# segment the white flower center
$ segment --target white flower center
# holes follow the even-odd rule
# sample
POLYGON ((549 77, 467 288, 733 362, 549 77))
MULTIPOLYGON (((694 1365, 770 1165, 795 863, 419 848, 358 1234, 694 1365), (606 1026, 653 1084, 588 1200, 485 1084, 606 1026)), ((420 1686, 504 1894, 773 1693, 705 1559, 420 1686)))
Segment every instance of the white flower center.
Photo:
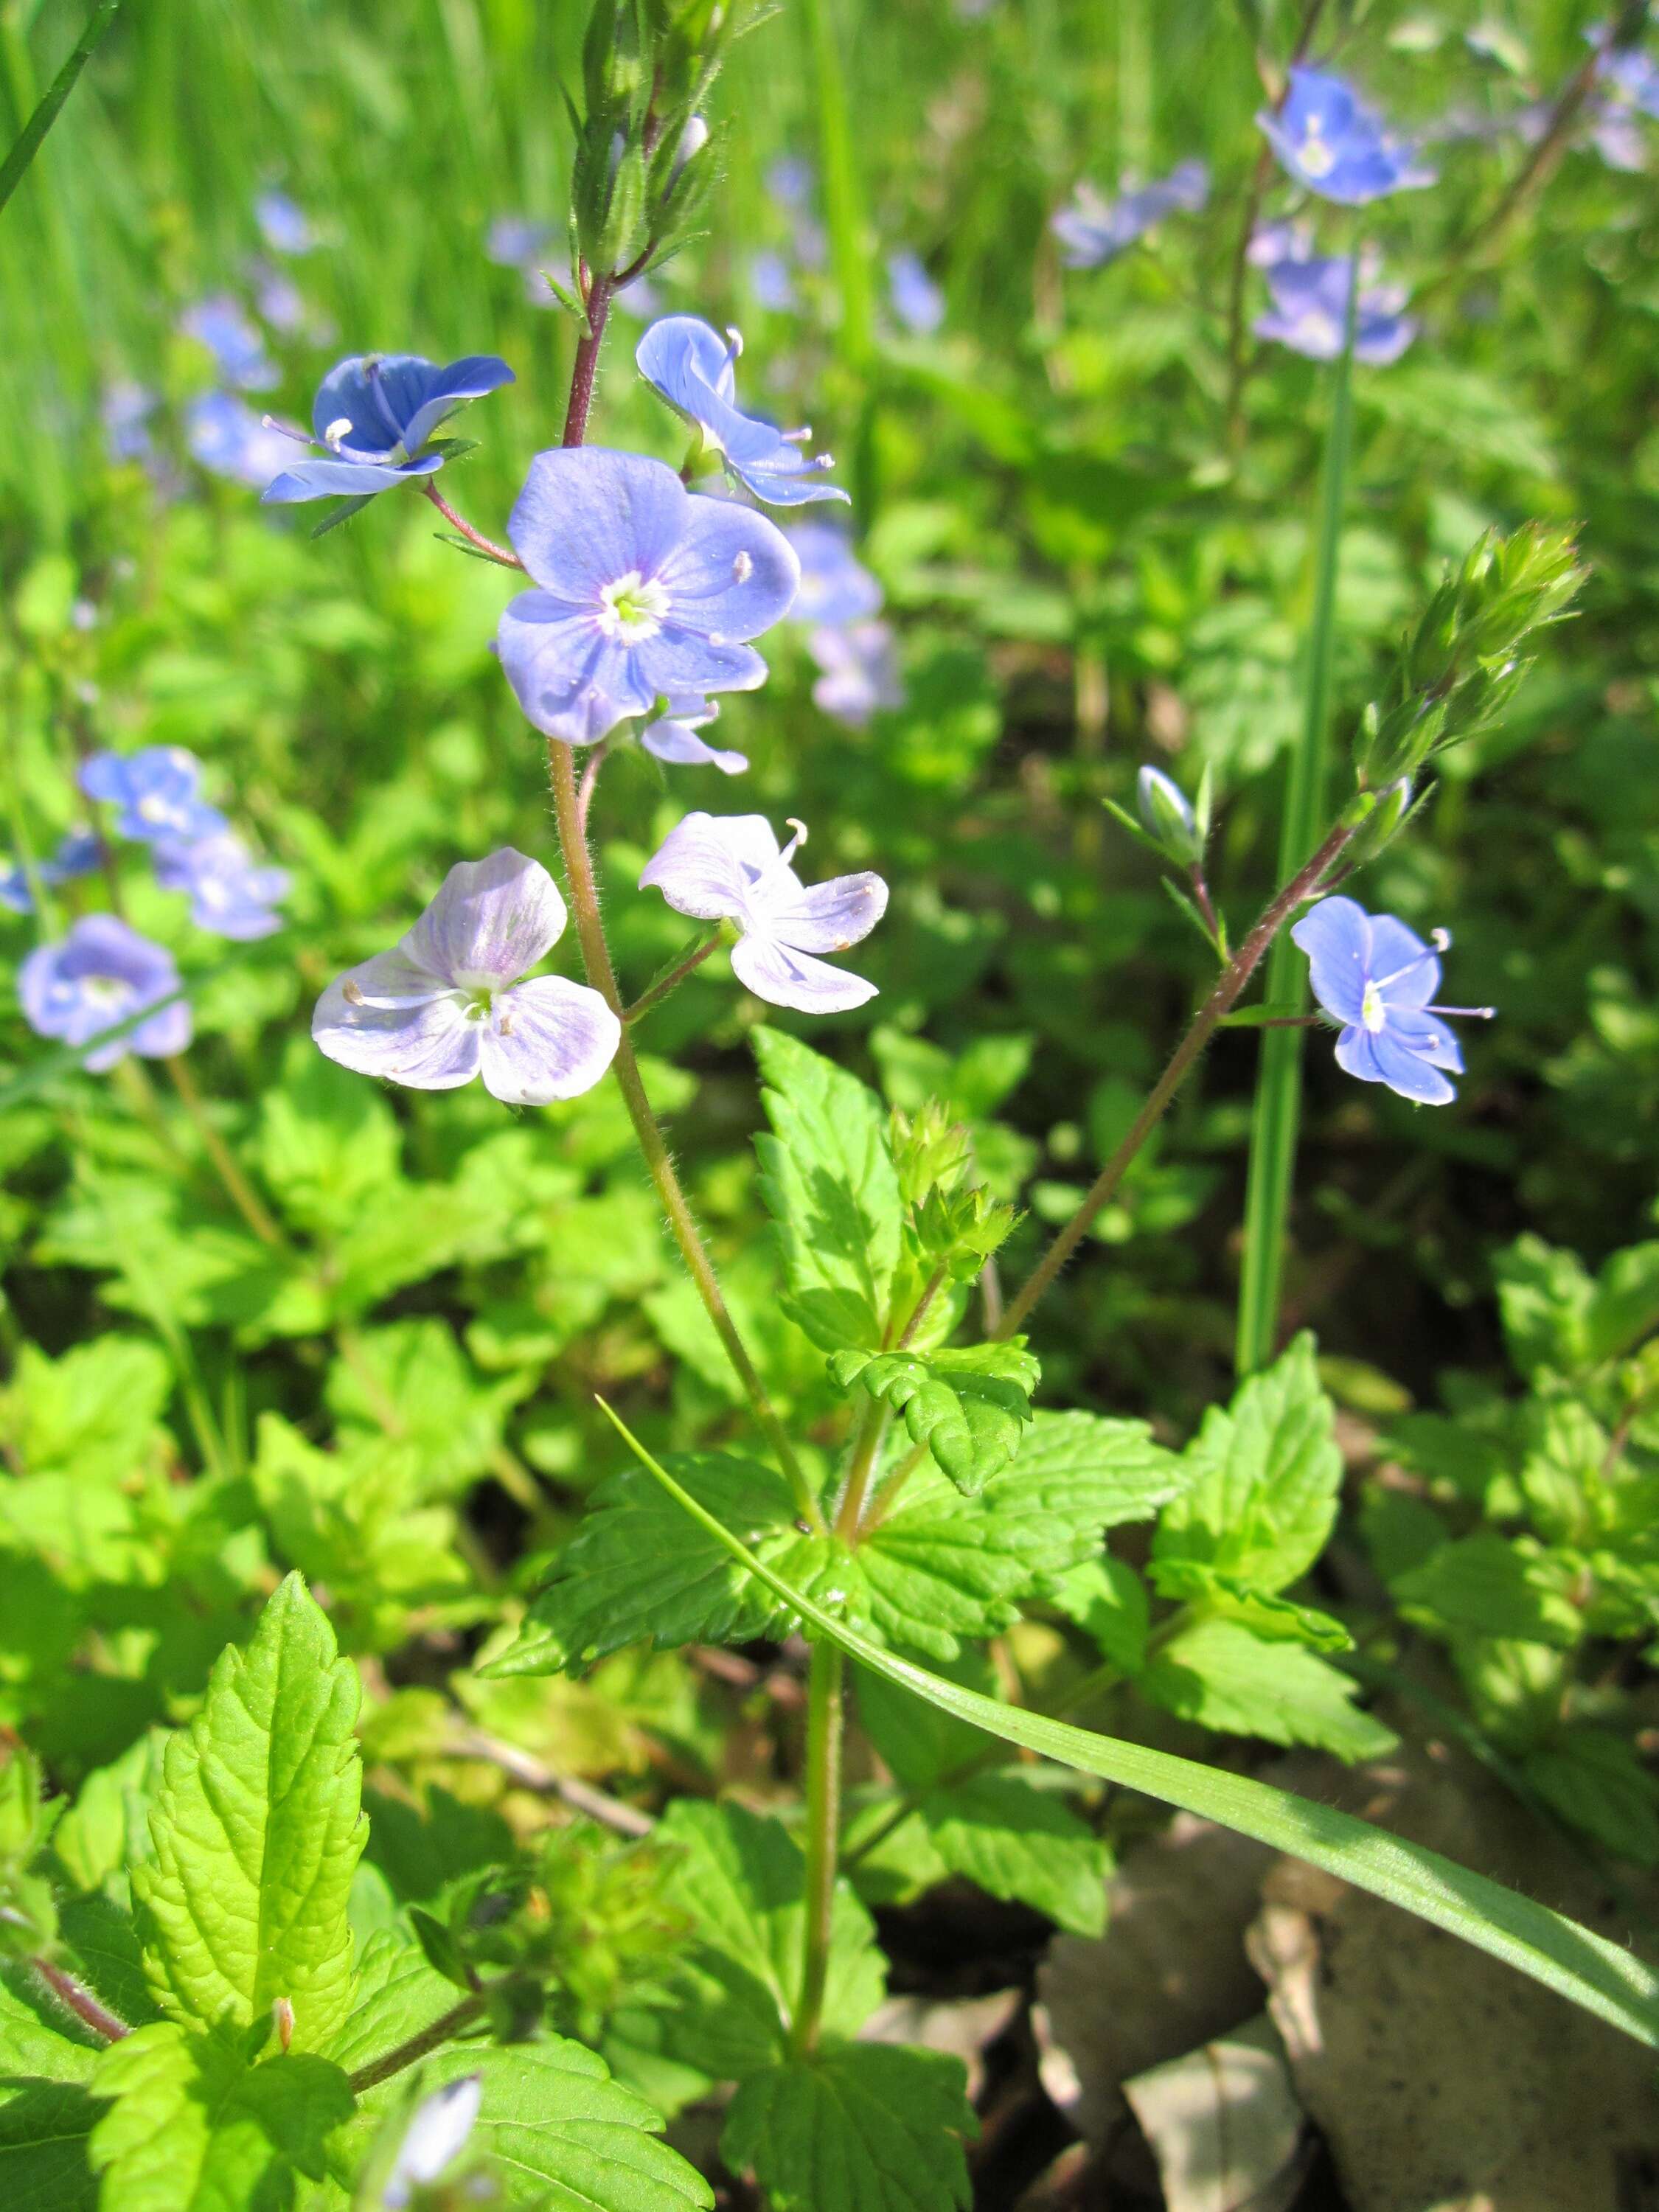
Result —
POLYGON ((1322 137, 1320 119, 1316 116, 1309 118, 1298 154, 1299 163, 1305 173, 1311 178, 1322 178, 1329 174, 1335 165, 1335 155, 1322 137))
POLYGON ((94 1007, 113 1009, 122 1006, 129 988, 118 979, 103 975, 89 975, 82 980, 81 989, 82 996, 94 1007))
POLYGON ((1367 1031, 1374 1035, 1381 1032, 1387 1024, 1388 1011, 1377 983, 1371 981, 1367 983, 1362 1000, 1361 1023, 1367 1031))
POLYGON ((604 635, 632 644, 642 642, 658 635, 670 610, 670 597, 659 581, 645 579, 635 569, 602 588, 598 620, 604 635))

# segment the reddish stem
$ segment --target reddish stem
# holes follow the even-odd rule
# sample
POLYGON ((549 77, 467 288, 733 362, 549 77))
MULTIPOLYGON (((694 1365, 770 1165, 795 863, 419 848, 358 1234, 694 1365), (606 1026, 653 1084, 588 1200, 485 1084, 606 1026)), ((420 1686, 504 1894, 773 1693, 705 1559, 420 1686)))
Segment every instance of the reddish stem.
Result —
POLYGON ((31 1962, 36 1972, 60 2001, 106 2043, 114 2043, 127 2036, 132 2031, 77 1981, 43 1957, 35 1956, 31 1962))
POLYGON ((501 565, 522 569, 523 564, 515 553, 490 539, 467 521, 450 505, 428 477, 421 486, 422 493, 465 540, 483 555, 501 565))
POLYGON ((594 275, 586 298, 587 331, 579 343, 573 370, 570 394, 562 442, 567 447, 579 447, 584 442, 602 344, 616 278, 611 275, 594 275))

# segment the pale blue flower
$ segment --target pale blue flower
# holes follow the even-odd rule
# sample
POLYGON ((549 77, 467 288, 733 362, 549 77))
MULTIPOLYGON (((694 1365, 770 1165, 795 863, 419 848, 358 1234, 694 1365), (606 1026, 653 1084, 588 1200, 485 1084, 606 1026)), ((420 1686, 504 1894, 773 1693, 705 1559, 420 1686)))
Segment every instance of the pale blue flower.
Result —
POLYGON ((795 526, 788 534, 800 564, 800 586, 790 613, 793 620, 835 628, 861 621, 879 613, 884 595, 876 577, 858 561, 844 532, 832 524, 809 520, 795 526))
POLYGON ((674 765, 710 765, 730 775, 747 771, 748 757, 738 751, 712 747, 696 732, 710 725, 719 715, 718 702, 693 694, 667 702, 665 713, 645 726, 640 734, 641 745, 659 759, 674 765))
POLYGON ((83 1065, 91 1072, 102 1073, 133 1052, 145 1057, 167 1057, 185 1050, 191 1037, 191 1010, 179 994, 180 977, 172 956, 111 915, 100 913, 78 919, 63 940, 41 945, 24 958, 16 983, 23 1016, 36 1033, 79 1048, 149 1006, 159 1010, 127 1034, 86 1054, 83 1065))
POLYGON ((226 830, 186 841, 168 839, 157 842, 155 852, 155 880, 162 889, 185 892, 191 899, 191 918, 198 927, 234 940, 243 941, 264 937, 282 927, 282 917, 274 910, 290 888, 288 870, 256 863, 240 837, 226 830))
MULTIPOLYGON (((1273 307, 1255 322, 1255 333, 1316 361, 1334 361, 1342 352, 1353 267, 1351 257, 1286 261, 1267 271, 1273 307)), ((1416 335, 1418 324, 1403 312, 1407 296, 1403 287, 1361 285, 1358 304, 1353 352, 1357 362, 1383 366, 1399 359, 1416 335)))
POLYGON ((118 807, 115 827, 121 836, 154 844, 164 841, 187 841, 222 833, 228 828, 224 817, 200 797, 201 763, 191 751, 179 746, 151 746, 125 756, 106 750, 90 757, 79 769, 79 786, 87 797, 118 807))
POLYGON ((905 695, 898 668, 896 642, 890 626, 883 620, 872 620, 815 629, 807 635, 808 650, 821 672, 813 687, 812 698, 823 712, 852 727, 862 727, 876 711, 902 706, 905 695))
POLYGON ((808 889, 790 865, 807 832, 799 823, 787 846, 781 848, 768 820, 758 815, 724 817, 694 811, 672 830, 641 875, 641 888, 656 887, 676 911, 702 921, 731 920, 741 933, 730 957, 733 972, 750 992, 769 1003, 816 1013, 850 1010, 876 995, 876 987, 813 956, 846 950, 868 934, 885 911, 889 892, 884 880, 870 872, 839 878, 808 889))
POLYGON ((799 450, 811 429, 786 433, 738 408, 735 392, 735 362, 741 350, 741 339, 732 331, 726 343, 709 325, 692 316, 670 316, 653 324, 641 337, 635 356, 640 371, 677 413, 699 430, 705 446, 719 455, 728 474, 763 503, 794 505, 824 500, 848 500, 848 494, 822 481, 822 471, 834 465, 829 454, 809 458, 799 450))
POLYGON ((486 235, 485 252, 488 258, 500 266, 523 268, 546 258, 557 235, 554 225, 543 220, 519 216, 497 216, 491 223, 486 235))
POLYGON ((427 909, 394 949, 356 965, 327 988, 313 1014, 313 1037, 324 1054, 349 1068, 421 1090, 453 1089, 480 1077, 491 1095, 510 1104, 544 1104, 579 1096, 598 1083, 611 1062, 622 1034, 619 1019, 598 991, 556 975, 526 978, 563 933, 565 903, 544 867, 509 848, 478 862, 456 864, 427 909))
POLYGON ((265 244, 271 252, 289 255, 302 255, 311 251, 315 242, 307 217, 292 198, 279 190, 268 190, 255 196, 254 215, 265 244))
POLYGON ((283 467, 294 449, 293 440, 239 399, 227 393, 213 392, 192 400, 185 412, 185 440, 192 457, 209 471, 254 489, 265 487, 274 472, 283 467))
POLYGON ((890 256, 888 265, 890 295, 895 314, 908 331, 917 336, 931 335, 942 325, 946 313, 944 294, 928 274, 919 256, 910 250, 902 250, 890 256))
POLYGON ((1389 134, 1380 118, 1340 76, 1293 64, 1286 100, 1278 112, 1262 111, 1255 118, 1285 168, 1295 179, 1322 198, 1346 204, 1364 204, 1402 189, 1431 185, 1436 173, 1418 164, 1414 146, 1389 134))
POLYGON ((792 313, 798 303, 793 278, 784 255, 769 247, 750 256, 747 270, 749 290, 758 305, 769 313, 792 313))
POLYGON ((288 503, 333 495, 368 496, 439 470, 445 456, 428 449, 434 434, 462 405, 514 381, 514 372, 496 356, 469 356, 442 367, 411 355, 370 356, 346 358, 325 376, 313 405, 314 436, 329 457, 291 460, 264 492, 265 502, 288 503))
MULTIPOLYGON (((101 863, 101 849, 96 834, 82 826, 67 831, 52 858, 35 862, 33 874, 46 886, 53 887, 94 872, 101 863)), ((33 912, 33 902, 27 875, 19 862, 0 872, 0 906, 19 915, 33 912)))
POLYGON ((1174 858, 1188 865, 1196 865, 1203 860, 1204 841, 1193 805, 1170 777, 1148 763, 1139 769, 1137 782, 1137 806, 1142 826, 1150 836, 1174 858))
POLYGON ((689 493, 674 471, 652 459, 590 447, 538 454, 509 520, 508 535, 537 588, 519 594, 501 617, 496 649, 523 710, 538 729, 572 744, 594 744, 625 719, 652 713, 659 696, 674 699, 760 686, 767 666, 749 642, 787 614, 799 583, 799 564, 787 538, 769 520, 740 503, 689 493))
POLYGON ((267 390, 278 381, 278 370, 265 354, 264 337, 232 295, 219 293, 193 305, 182 314, 179 328, 212 354, 222 380, 242 390, 267 390))
POLYGON ((410 2204, 413 2191, 440 2181, 466 2146, 477 2117, 482 2096, 482 2075, 473 2072, 444 2086, 422 2100, 413 2112, 380 2197, 386 2212, 399 2212, 410 2204))
POLYGON ((1193 160, 1180 163, 1166 178, 1136 190, 1123 190, 1116 202, 1109 204, 1086 179, 1077 185, 1071 205, 1054 213, 1049 226, 1061 244, 1061 258, 1068 267, 1092 270, 1115 258, 1171 213, 1200 211, 1209 198, 1209 171, 1202 161, 1193 160))
POLYGON ((799 211, 807 204, 815 191, 816 177, 811 161, 798 156, 787 155, 776 157, 765 171, 764 182, 770 198, 791 211, 799 211))
POLYGON ((305 298, 292 277, 284 270, 256 262, 250 268, 249 276, 255 287, 256 307, 267 327, 289 335, 303 330, 308 319, 305 298))
POLYGON ((1341 1026, 1334 1055, 1344 1071, 1364 1081, 1382 1083, 1413 1103, 1443 1104, 1455 1098, 1455 1090, 1443 1071, 1463 1072, 1458 1042, 1440 1016, 1450 1014, 1489 1019, 1493 1009, 1441 1007, 1431 1004, 1442 976, 1438 956, 1451 942, 1443 930, 1433 933, 1432 949, 1395 916, 1369 915, 1352 899, 1332 896, 1316 903, 1291 932, 1293 940, 1310 956, 1312 988, 1325 1012, 1341 1026))
POLYGON ((105 390, 100 404, 100 414, 110 457, 117 461, 145 461, 151 458, 155 448, 149 422, 159 405, 157 395, 129 380, 118 380, 105 390))

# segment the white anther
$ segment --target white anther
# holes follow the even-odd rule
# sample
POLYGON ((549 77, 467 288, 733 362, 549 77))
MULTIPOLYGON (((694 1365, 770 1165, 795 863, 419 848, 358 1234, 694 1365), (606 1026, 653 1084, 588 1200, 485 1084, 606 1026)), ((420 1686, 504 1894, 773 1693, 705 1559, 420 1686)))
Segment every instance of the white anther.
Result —
POLYGON ((324 433, 324 443, 337 453, 345 437, 353 427, 350 418, 343 416, 336 419, 328 425, 324 433))
POLYGON ((355 1006, 362 1006, 367 1003, 365 996, 355 981, 349 977, 342 983, 342 994, 347 1003, 355 1006))
POLYGON ((734 326, 726 326, 726 334, 729 341, 731 357, 734 360, 740 357, 744 349, 744 342, 740 331, 734 326))
POLYGON ((745 582, 754 572, 753 556, 745 550, 739 550, 733 560, 732 571, 734 581, 739 584, 745 582))
POLYGON ((1449 949, 1452 942, 1450 933, 1443 928, 1436 928, 1431 932, 1431 942, 1437 952, 1444 952, 1449 949))

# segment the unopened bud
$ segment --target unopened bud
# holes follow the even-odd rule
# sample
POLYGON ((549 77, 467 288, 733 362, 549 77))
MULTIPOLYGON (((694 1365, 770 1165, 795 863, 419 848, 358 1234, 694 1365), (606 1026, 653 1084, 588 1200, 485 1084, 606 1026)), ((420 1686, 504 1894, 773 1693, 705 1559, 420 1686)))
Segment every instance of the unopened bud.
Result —
POLYGON ((1137 789, 1138 811, 1143 827, 1170 857, 1185 866, 1196 866, 1203 858, 1204 837, 1193 806, 1173 781, 1159 770, 1147 764, 1139 770, 1137 789))
POLYGON ((295 2012, 291 2000, 286 1996, 278 1996, 272 2003, 273 2022, 282 2051, 286 2053, 290 2050, 295 2027, 295 2012))
POLYGON ((1356 810, 1363 807, 1358 832, 1342 858, 1345 866, 1358 867, 1375 859, 1394 838, 1413 809, 1413 789, 1411 779, 1402 776, 1374 797, 1367 794, 1356 803, 1356 810))
POLYGON ((708 143, 710 135, 709 126, 703 117, 694 113, 683 127, 674 155, 668 183, 671 191, 690 162, 708 143))

